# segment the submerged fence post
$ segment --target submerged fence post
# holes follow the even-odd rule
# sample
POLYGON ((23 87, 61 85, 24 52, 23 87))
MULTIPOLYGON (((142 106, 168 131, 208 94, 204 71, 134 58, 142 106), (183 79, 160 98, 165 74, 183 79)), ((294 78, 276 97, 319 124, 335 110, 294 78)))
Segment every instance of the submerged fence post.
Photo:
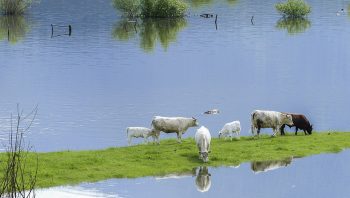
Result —
POLYGON ((218 15, 216 13, 215 21, 216 31, 218 29, 217 26, 217 19, 218 15))
POLYGON ((251 24, 254 25, 254 14, 251 18, 251 24))
POLYGON ((72 26, 70 25, 68 26, 69 30, 69 36, 71 36, 72 30, 72 26))
POLYGON ((54 32, 53 28, 53 24, 51 24, 51 31, 52 29, 51 34, 51 39, 53 36, 53 30, 54 32))

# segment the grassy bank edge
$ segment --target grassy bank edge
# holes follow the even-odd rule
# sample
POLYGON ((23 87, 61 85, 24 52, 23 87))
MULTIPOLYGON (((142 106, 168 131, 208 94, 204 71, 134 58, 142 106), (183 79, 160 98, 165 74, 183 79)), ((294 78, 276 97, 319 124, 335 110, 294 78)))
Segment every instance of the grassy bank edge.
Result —
MULTIPOLYGON (((198 159, 198 152, 193 139, 189 138, 185 139, 182 144, 178 144, 175 139, 170 139, 162 140, 160 145, 136 145, 128 147, 115 147, 102 150, 78 151, 68 151, 41 153, 37 153, 39 158, 39 170, 37 178, 37 187, 41 188, 48 187, 77 184, 83 182, 94 182, 114 178, 133 178, 149 176, 160 176, 168 174, 192 172, 192 168, 205 165, 215 167, 236 165, 246 162, 254 161, 277 160, 289 157, 303 157, 323 153, 330 153, 339 152, 346 148, 350 148, 350 133, 344 132, 326 132, 322 133, 315 133, 310 136, 305 136, 301 133, 297 136, 292 135, 273 137, 267 136, 263 136, 258 139, 250 137, 241 137, 241 139, 232 141, 213 138, 209 163, 204 163, 198 159)), ((5 160, 5 155, 3 152, 0 156, 1 163, 5 160)), ((30 160, 27 165, 31 166, 35 162, 30 160)), ((34 159, 35 154, 31 153, 32 159, 34 159)))

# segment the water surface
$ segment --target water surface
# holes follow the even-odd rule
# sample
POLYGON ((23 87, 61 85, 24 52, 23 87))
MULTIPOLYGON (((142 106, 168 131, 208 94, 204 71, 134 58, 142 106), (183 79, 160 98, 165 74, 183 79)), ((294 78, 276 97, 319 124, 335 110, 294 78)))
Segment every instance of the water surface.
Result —
MULTIPOLYGON (((46 0, 31 8, 25 16, 16 18, 0 18, 0 90, 2 94, 0 101, 1 136, 4 142, 8 134, 10 113, 15 112, 17 102, 28 112, 38 103, 39 112, 28 138, 38 151, 47 151, 85 149, 98 149, 114 146, 123 146, 127 144, 125 130, 129 126, 149 126, 153 116, 194 116, 216 136, 219 129, 226 123, 235 120, 240 120, 242 125, 242 135, 249 135, 249 125, 250 113, 256 109, 268 109, 280 111, 304 113, 310 119, 316 130, 349 130, 348 101, 349 96, 350 54, 348 42, 350 38, 350 19, 347 12, 336 15, 337 11, 348 6, 347 1, 308 0, 313 9, 311 15, 304 21, 283 21, 274 8, 275 1, 209 1, 191 1, 190 16, 180 20, 139 20, 136 25, 126 22, 112 6, 110 0, 86 0, 82 1, 46 0), (51 38, 51 24, 72 25, 72 36, 66 36, 67 28, 55 28, 55 35, 63 35, 51 38), (217 30, 213 18, 205 19, 198 16, 203 12, 218 13, 217 30), (207 117, 201 113, 212 108, 220 108, 221 114, 207 117), (2 25, 4 21, 11 21, 11 27, 2 25), (250 21, 254 15, 254 26, 250 21), (10 29, 10 37, 6 34, 10 29)), ((195 129, 190 129, 185 136, 193 136, 195 129)), ((175 135, 162 135, 162 137, 175 137, 175 135)), ((269 129, 263 133, 272 133, 269 129)))

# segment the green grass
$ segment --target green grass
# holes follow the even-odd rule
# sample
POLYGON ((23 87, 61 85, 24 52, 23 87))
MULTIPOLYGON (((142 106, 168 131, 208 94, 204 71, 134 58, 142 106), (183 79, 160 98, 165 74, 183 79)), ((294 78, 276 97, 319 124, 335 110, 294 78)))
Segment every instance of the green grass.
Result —
MULTIPOLYGON (((70 184, 75 184, 83 182, 93 182, 113 178, 132 178, 148 176, 158 176, 172 173, 191 172, 192 168, 203 165, 203 162, 198 159, 198 152, 193 139, 189 138, 184 140, 182 144, 178 144, 175 139, 162 140, 160 145, 137 145, 128 147, 110 148, 103 150, 81 151, 69 151, 42 153, 38 153, 39 161, 39 169, 37 181, 37 187, 46 187, 70 184)), ((310 136, 303 136, 300 131, 298 136, 290 135, 272 138, 266 135, 259 138, 243 137, 239 140, 225 140, 216 138, 212 139, 212 151, 209 156, 210 161, 205 165, 210 166, 220 166, 237 165, 243 162, 255 161, 274 160, 283 159, 291 156, 300 157, 322 153, 331 152, 338 152, 345 148, 350 147, 350 133, 341 132, 323 133, 315 133, 310 136)), ((0 160, 3 161, 5 156, 4 153, 0 156, 0 160)))

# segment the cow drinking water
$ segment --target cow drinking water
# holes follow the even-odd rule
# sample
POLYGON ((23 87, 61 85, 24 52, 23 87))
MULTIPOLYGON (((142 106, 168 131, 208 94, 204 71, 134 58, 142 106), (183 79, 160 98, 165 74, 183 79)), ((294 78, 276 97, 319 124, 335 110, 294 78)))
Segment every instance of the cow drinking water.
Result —
POLYGON ((196 131, 195 137, 195 141, 199 151, 199 159, 202 159, 204 163, 205 162, 208 162, 208 155, 210 152, 210 148, 211 136, 209 131, 206 127, 202 126, 196 131))

